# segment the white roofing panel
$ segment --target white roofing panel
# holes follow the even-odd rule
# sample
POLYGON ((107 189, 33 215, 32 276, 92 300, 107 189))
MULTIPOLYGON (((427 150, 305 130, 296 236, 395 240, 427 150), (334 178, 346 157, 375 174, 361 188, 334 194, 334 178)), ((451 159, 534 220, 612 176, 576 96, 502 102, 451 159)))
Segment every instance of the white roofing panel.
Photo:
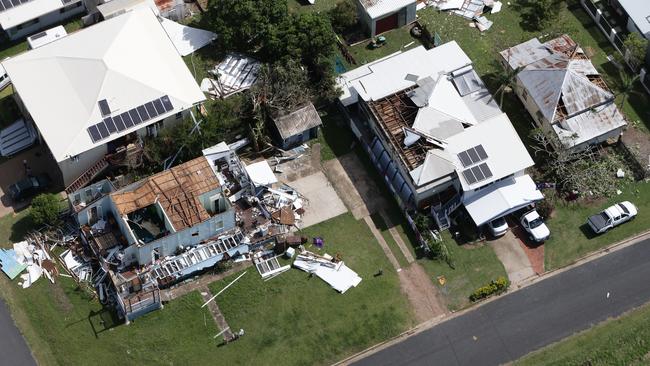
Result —
POLYGON ((447 151, 455 160, 460 181, 464 191, 469 191, 534 165, 533 161, 506 114, 503 113, 491 119, 468 128, 462 133, 453 136, 447 139, 447 151), (456 154, 478 145, 482 145, 488 157, 485 161, 493 174, 490 178, 471 184, 467 182, 461 173, 465 169, 456 154))
POLYGON ((393 13, 407 6, 416 4, 416 0, 359 0, 362 5, 365 9, 368 14, 372 19, 376 19, 385 15, 393 13))
POLYGON ((650 39, 650 5, 647 0, 618 0, 619 3, 625 10, 636 25, 640 32, 648 38, 650 39))
POLYGON ((454 40, 440 46, 427 50, 422 46, 417 47, 404 52, 394 54, 370 64, 340 75, 339 84, 344 91, 344 97, 348 97, 356 93, 365 100, 376 100, 417 84, 405 77, 409 74, 416 75, 419 80, 429 76, 436 80, 440 74, 448 73, 471 64, 471 60, 454 40))
POLYGON ((148 9, 138 9, 73 33, 57 41, 8 59, 2 62, 13 83, 14 87, 36 124, 56 160, 61 161, 117 138, 203 101, 205 97, 154 14, 148 9), (121 113, 168 94, 173 106, 173 110, 147 122, 115 134, 94 144, 87 131, 88 127, 101 121, 102 115, 97 101, 106 99, 112 111, 121 113))
POLYGON ((278 181, 273 171, 266 160, 265 160, 245 166, 245 169, 251 180, 256 186, 268 186, 278 181))
POLYGON ((111 0, 103 4, 97 6, 97 9, 105 19, 120 15, 128 11, 141 7, 148 7, 157 15, 159 15, 159 11, 154 1, 152 0, 111 0))
POLYGON ((509 64, 512 69, 516 69, 518 67, 522 67, 551 55, 551 53, 536 37, 527 41, 500 52, 503 59, 509 64))
POLYGON ((492 220, 503 216, 514 211, 544 198, 529 175, 522 175, 524 176, 515 177, 501 181, 481 191, 477 194, 470 196, 467 200, 463 202, 465 207, 477 226, 482 225, 492 220))
POLYGON ((172 41, 181 56, 186 56, 205 46, 215 40, 217 37, 216 33, 201 29, 186 26, 165 18, 162 18, 162 25, 172 41))
POLYGON ((61 0, 33 0, 0 12, 0 26, 5 30, 12 28, 46 14, 56 11, 65 6, 61 0))

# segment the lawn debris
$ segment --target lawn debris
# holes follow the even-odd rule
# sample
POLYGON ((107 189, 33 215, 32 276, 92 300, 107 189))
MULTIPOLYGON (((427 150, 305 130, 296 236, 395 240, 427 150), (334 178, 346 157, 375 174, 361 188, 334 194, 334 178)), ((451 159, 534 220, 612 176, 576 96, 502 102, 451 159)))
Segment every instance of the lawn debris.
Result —
POLYGON ((317 276, 327 283, 338 292, 344 293, 349 289, 358 285, 362 279, 358 274, 346 266, 343 261, 338 261, 334 258, 326 254, 320 255, 309 251, 303 250, 296 258, 293 263, 293 266, 306 272, 317 276))

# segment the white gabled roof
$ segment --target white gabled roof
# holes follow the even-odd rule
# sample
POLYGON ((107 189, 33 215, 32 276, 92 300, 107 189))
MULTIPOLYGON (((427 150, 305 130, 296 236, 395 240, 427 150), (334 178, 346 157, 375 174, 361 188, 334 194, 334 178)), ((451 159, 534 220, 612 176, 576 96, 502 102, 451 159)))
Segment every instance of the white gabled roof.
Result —
POLYGON ((17 92, 33 119, 56 160, 61 161, 117 138, 203 101, 205 97, 158 20, 151 10, 143 8, 129 12, 81 30, 40 48, 26 52, 2 62, 17 92), (93 143, 86 128, 103 121, 98 101, 106 99, 112 113, 123 113, 143 104, 167 94, 174 109, 139 125, 111 135, 107 138, 93 143))
POLYGON ((415 4, 417 0, 359 0, 361 4, 372 19, 376 19, 384 15, 387 15, 395 12, 409 5, 415 4))
POLYGON ((624 8, 628 15, 633 21, 639 30, 646 38, 650 39, 650 8, 649 4, 647 0, 618 0, 619 4, 624 8))
POLYGON ((4 11, 4 6, 0 7, 0 26, 5 30, 12 28, 41 16, 57 10, 65 6, 61 0, 32 0, 10 8, 4 11))

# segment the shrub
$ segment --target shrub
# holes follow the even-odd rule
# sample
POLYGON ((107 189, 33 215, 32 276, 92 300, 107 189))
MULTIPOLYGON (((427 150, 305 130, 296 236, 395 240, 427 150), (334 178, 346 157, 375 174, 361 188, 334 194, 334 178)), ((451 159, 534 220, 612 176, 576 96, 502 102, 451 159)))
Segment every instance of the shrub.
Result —
POLYGON ((59 197, 55 194, 47 193, 49 194, 41 194, 34 198, 32 202, 30 212, 29 214, 31 219, 37 226, 50 225, 56 226, 59 222, 59 216, 61 209, 59 197))
POLYGON ((547 198, 537 203, 536 206, 537 212, 544 218, 550 218, 552 213, 555 209, 555 204, 553 200, 554 199, 547 198))
POLYGON ((469 297, 470 301, 475 302, 486 298, 495 294, 500 294, 504 292, 508 289, 510 282, 504 277, 500 277, 497 279, 492 281, 487 285, 481 287, 475 290, 469 297))

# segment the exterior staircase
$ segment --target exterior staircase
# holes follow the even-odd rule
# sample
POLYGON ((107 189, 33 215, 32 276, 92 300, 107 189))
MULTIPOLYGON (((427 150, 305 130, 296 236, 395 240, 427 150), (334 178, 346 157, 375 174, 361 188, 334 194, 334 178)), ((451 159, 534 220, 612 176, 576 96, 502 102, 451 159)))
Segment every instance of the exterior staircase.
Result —
POLYGON ((153 268, 152 272, 156 278, 161 279, 172 277, 177 277, 188 274, 182 272, 188 268, 206 261, 224 253, 231 249, 239 246, 244 237, 242 233, 238 231, 233 234, 219 238, 216 240, 193 248, 182 254, 163 261, 157 266, 153 268))
POLYGON ((435 220, 440 230, 445 230, 449 228, 451 224, 450 220, 449 215, 459 207, 462 203, 460 195, 456 194, 449 200, 445 204, 432 206, 431 213, 435 220))
POLYGON ((92 181, 96 176, 109 166, 109 162, 107 161, 106 157, 103 157, 87 170, 67 187, 65 190, 68 195, 82 188, 92 181))

